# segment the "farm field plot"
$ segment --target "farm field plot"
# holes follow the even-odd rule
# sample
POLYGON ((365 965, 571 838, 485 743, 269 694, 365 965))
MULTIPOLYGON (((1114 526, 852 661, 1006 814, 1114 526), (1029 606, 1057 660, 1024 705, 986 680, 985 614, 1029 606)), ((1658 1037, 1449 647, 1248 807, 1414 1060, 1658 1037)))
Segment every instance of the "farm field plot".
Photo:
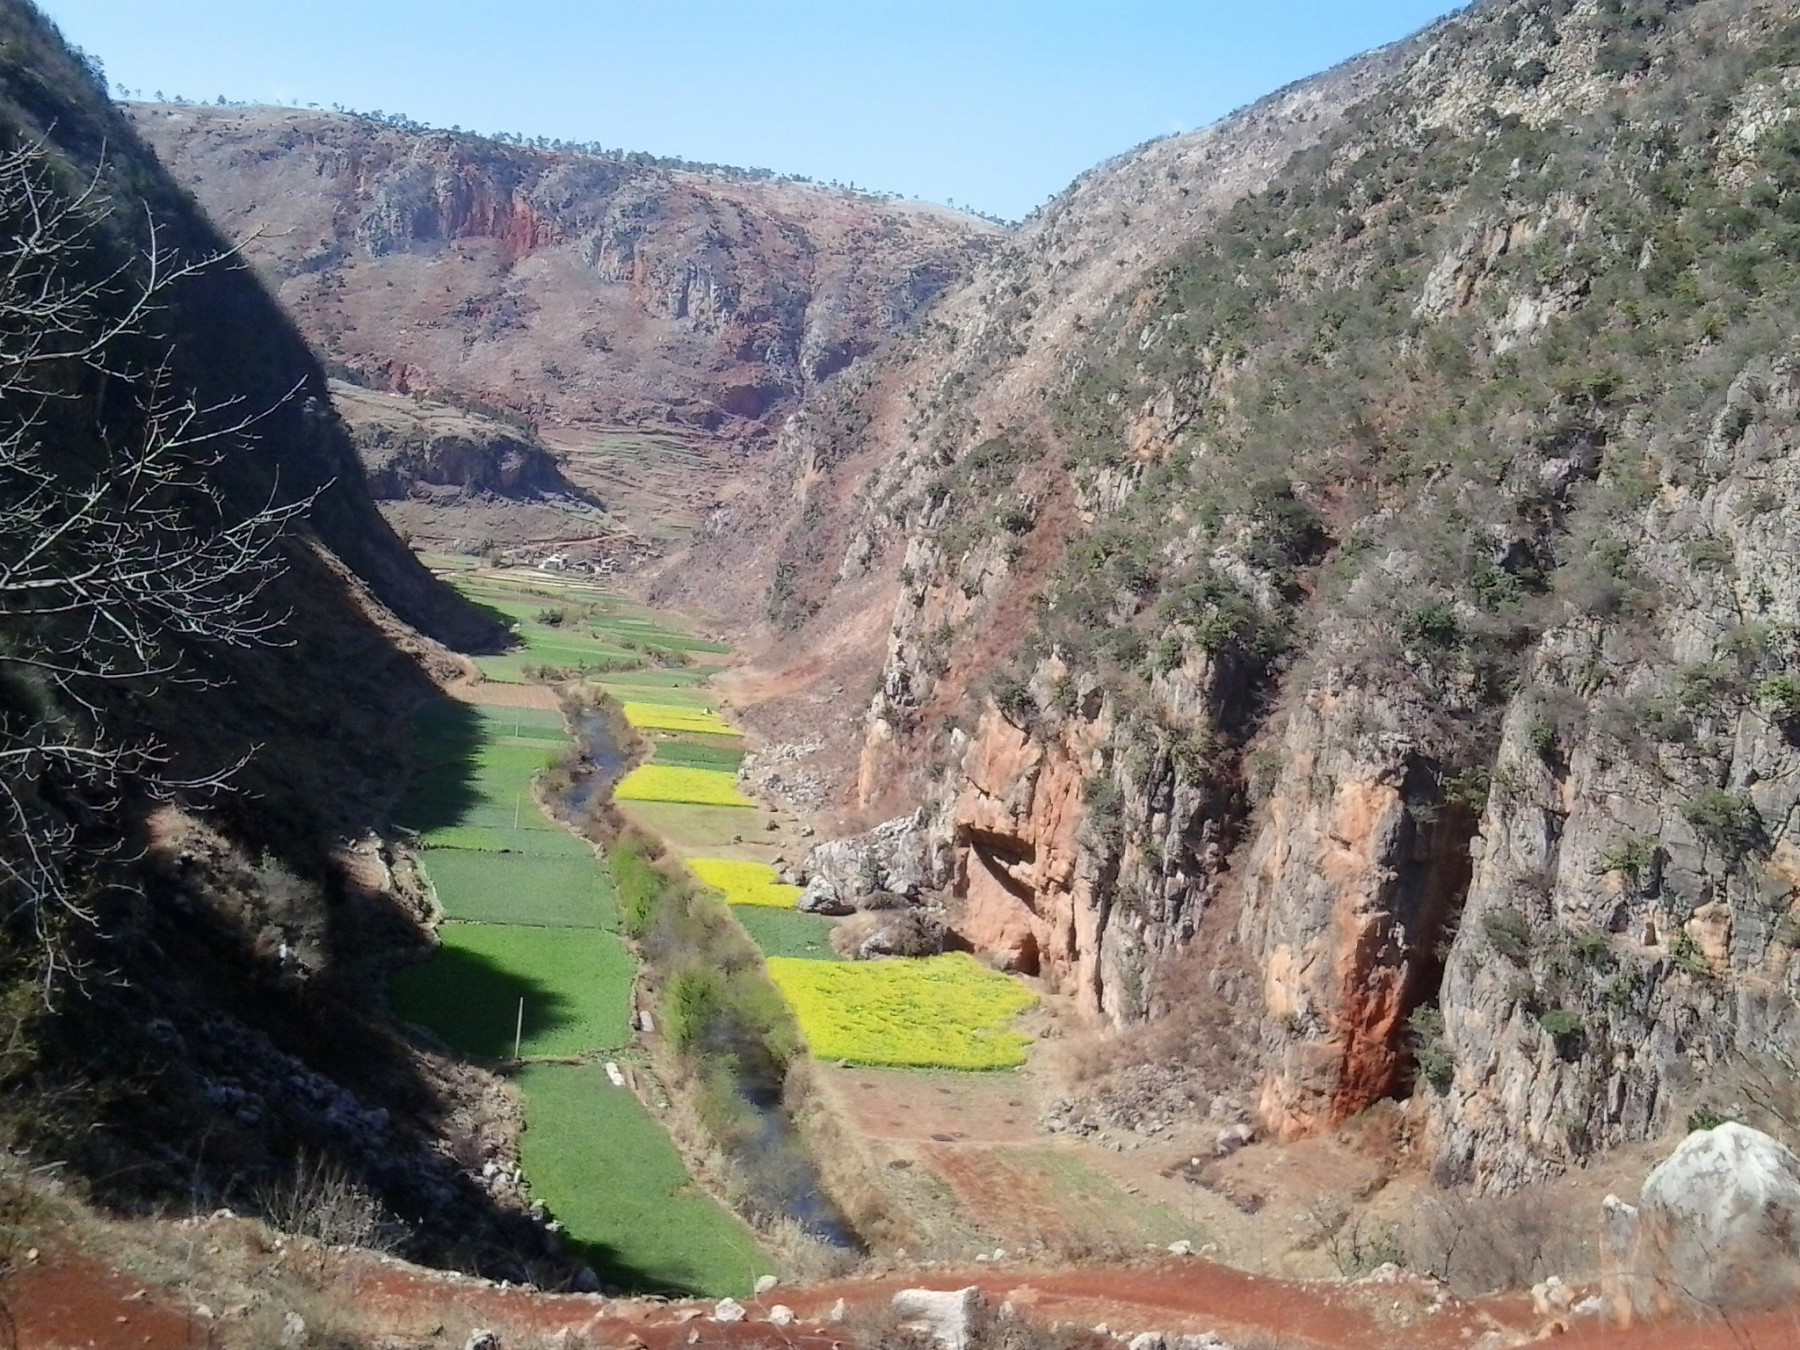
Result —
MULTIPOLYGON (((674 710, 691 718, 696 714, 709 714, 712 710, 712 696, 700 686, 708 671, 684 671, 694 677, 684 683, 647 684, 637 680, 640 674, 670 674, 667 670, 652 672, 631 671, 614 674, 601 674, 591 677, 592 682, 622 703, 646 703, 674 710)), ((716 732, 717 735, 741 739, 736 732, 716 732)))
POLYGON ((683 733, 695 733, 729 737, 737 737, 739 733, 702 702, 691 706, 626 700, 623 704, 623 712, 628 722, 635 728, 683 733))
POLYGON ((834 926, 829 919, 796 911, 749 905, 734 905, 731 912, 765 957, 785 957, 818 961, 836 961, 840 959, 830 946, 830 935, 834 926))
POLYGON ((767 961, 771 975, 794 1011, 811 1051, 818 1058, 855 1064, 966 1069, 1003 1069, 1024 1064, 1030 1038, 1013 1027, 1013 1018, 1035 1004, 1036 996, 1015 981, 983 967, 964 952, 921 959, 844 964, 776 956, 767 961))
POLYGON ((455 920, 544 927, 617 928, 618 918, 608 875, 591 856, 566 858, 452 849, 430 849, 424 856, 425 867, 446 916, 455 920))
POLYGON ((465 743, 476 745, 538 741, 559 748, 567 736, 562 713, 550 709, 485 707, 461 703, 438 703, 423 710, 412 719, 417 739, 416 752, 428 762, 435 762, 465 743))
POLYGON ((484 1060, 511 1057, 520 999, 525 1000, 522 1057, 569 1057, 622 1045, 630 1039, 629 1002, 635 963, 619 937, 602 930, 449 922, 440 929, 441 948, 427 964, 402 972, 392 983, 393 1002, 400 1015, 429 1028, 452 1048, 484 1060))
POLYGON ((762 863, 710 858, 690 858, 687 864, 704 885, 722 893, 729 904, 737 906, 793 909, 800 896, 802 888, 781 883, 774 868, 762 863))
POLYGON ((484 679, 497 683, 531 683, 530 672, 540 667, 587 672, 627 668, 639 658, 628 652, 596 643, 592 645, 531 640, 529 636, 523 649, 494 655, 475 657, 475 663, 484 679))
POLYGON ((420 835, 428 850, 467 850, 491 853, 579 859, 593 858, 591 846, 556 827, 540 815, 541 826, 516 828, 474 825, 455 825, 435 828, 420 835))
POLYGON ((743 748, 699 743, 696 739, 672 739, 652 738, 652 763, 683 767, 714 769, 735 774, 747 753, 743 748))
POLYGON ((723 807, 670 802, 621 800, 619 806, 629 821, 658 836, 681 858, 705 856, 767 862, 776 855, 778 847, 764 838, 760 813, 739 807, 723 807))
POLYGON ((692 1184, 679 1157, 660 1126, 629 1091, 613 1087, 599 1066, 531 1065, 516 1076, 526 1100, 526 1128, 521 1141, 522 1160, 534 1199, 541 1200, 580 1242, 591 1265, 608 1282, 675 1293, 744 1297, 758 1276, 770 1269, 750 1230, 692 1184))
POLYGON ((604 674, 597 682, 607 689, 624 691, 620 697, 637 697, 630 691, 639 690, 657 691, 652 695, 643 696, 646 702, 686 700, 690 697, 707 697, 693 687, 703 684, 713 672, 712 668, 699 665, 678 667, 660 667, 604 674))
MULTIPOLYGON (((565 1223, 570 1241, 607 1281, 637 1290, 742 1295, 768 1265, 747 1228, 693 1185, 671 1140, 629 1091, 613 1087, 599 1066, 545 1062, 584 1060, 631 1044, 630 1003, 637 963, 621 937, 611 875, 587 843, 538 810, 531 780, 560 755, 569 737, 561 711, 458 704, 435 706, 417 722, 421 768, 397 817, 419 830, 427 846, 421 860, 446 916, 432 960, 395 978, 389 993, 396 1012, 429 1028, 452 1048, 482 1060, 510 1059, 523 1000, 520 1085, 528 1122, 521 1149, 529 1186, 565 1223)), ((685 717, 709 717, 709 696, 687 687, 704 678, 708 644, 667 633, 595 592, 573 599, 558 587, 467 584, 464 589, 509 618, 526 643, 521 650, 479 660, 499 703, 501 683, 529 684, 538 666, 641 665, 648 649, 696 656, 695 666, 615 671, 623 690, 673 702, 685 717), (560 624, 539 623, 537 614, 563 610, 560 624)), ((733 789, 739 748, 700 745, 680 764, 662 766, 716 798, 733 789)), ((744 817, 742 807, 675 807, 744 817)))
POLYGON ((614 796, 621 801, 673 802, 715 807, 754 808, 754 804, 739 791, 733 774, 716 770, 687 768, 651 763, 637 767, 619 783, 614 796))
POLYGON ((558 428, 544 432, 545 442, 555 450, 564 471, 574 483, 595 492, 624 527, 643 538, 675 540, 687 537, 699 526, 710 503, 721 469, 691 445, 669 436, 643 432, 558 428))

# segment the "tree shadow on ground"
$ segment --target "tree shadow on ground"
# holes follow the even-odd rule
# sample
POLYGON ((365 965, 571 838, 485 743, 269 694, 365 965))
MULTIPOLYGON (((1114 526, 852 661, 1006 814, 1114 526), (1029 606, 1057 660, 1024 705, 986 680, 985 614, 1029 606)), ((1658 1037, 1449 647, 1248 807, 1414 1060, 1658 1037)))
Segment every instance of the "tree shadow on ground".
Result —
POLYGON ((412 743, 416 768, 410 789, 394 811, 395 822, 421 834, 459 824, 481 800, 475 781, 486 733, 479 711, 473 706, 440 693, 418 710, 411 719, 412 743))
POLYGON ((574 1024, 576 1017, 571 1001, 550 986, 469 948, 446 942, 425 965, 401 973, 393 982, 393 1002, 399 1015, 428 1029, 453 1050, 473 1058, 494 1061, 512 1059, 516 1037, 528 1053, 536 1039, 574 1024))

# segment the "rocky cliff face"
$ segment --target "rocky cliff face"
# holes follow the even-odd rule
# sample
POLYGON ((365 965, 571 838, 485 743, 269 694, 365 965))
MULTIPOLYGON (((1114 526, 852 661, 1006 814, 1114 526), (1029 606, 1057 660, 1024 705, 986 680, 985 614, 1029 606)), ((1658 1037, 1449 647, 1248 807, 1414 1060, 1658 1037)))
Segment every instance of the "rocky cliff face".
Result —
MULTIPOLYGON (((806 407, 783 434, 797 502, 771 589, 771 616, 794 629, 784 689, 808 672, 854 692, 850 643, 882 648, 850 793, 869 817, 935 797, 960 930, 983 951, 1046 976, 1102 1022, 1153 1018, 1195 970, 1221 988, 1239 963, 1260 971, 1265 1123, 1289 1137, 1331 1126, 1386 1096, 1418 1094, 1441 1175, 1502 1190, 1679 1124, 1697 1088, 1753 1054, 1794 1052, 1792 788, 1800 686, 1788 581, 1792 384, 1788 318, 1797 40, 1792 7, 1770 3, 1547 4, 1491 2, 1193 137, 1151 146, 1084 179, 886 357, 806 407), (858 617, 891 603, 885 632, 858 617)), ((776 728, 806 692, 761 710, 776 728)))
POLYGON ((667 167, 645 157, 562 153, 456 133, 387 125, 365 118, 283 110, 134 105, 138 130, 229 234, 246 239, 245 252, 322 351, 369 383, 501 408, 552 424, 646 424, 751 439, 768 431, 799 395, 880 344, 993 247, 1001 232, 981 221, 942 209, 783 181, 667 167))
POLYGON ((561 475, 553 455, 528 429, 442 405, 368 390, 336 380, 331 384, 333 401, 358 446, 371 491, 377 500, 394 501, 451 494, 460 499, 485 496, 530 499, 548 496, 578 498, 582 494, 561 475))

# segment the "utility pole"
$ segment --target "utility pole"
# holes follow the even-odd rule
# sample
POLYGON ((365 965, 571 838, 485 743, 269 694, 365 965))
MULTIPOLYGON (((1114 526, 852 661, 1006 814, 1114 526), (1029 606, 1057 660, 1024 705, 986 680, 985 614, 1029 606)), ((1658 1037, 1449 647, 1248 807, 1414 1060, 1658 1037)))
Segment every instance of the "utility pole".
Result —
POLYGON ((514 1061, 517 1062, 521 1059, 522 1025, 525 1000, 522 996, 519 1000, 515 1032, 515 1040, 514 1061))

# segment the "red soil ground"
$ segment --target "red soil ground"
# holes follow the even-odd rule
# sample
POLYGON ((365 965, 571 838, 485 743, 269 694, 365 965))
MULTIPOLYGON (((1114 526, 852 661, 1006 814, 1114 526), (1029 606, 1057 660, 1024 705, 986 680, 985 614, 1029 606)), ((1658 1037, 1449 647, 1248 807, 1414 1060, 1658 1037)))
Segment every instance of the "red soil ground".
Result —
MULTIPOLYGON (((690 1344, 808 1348, 854 1345, 858 1320, 878 1317, 898 1288, 979 1286, 993 1305, 1008 1302, 1032 1322, 1108 1327, 1127 1334, 1147 1329, 1176 1333, 1205 1331, 1303 1350, 1456 1350, 1483 1343, 1521 1343, 1541 1331, 1526 1299, 1516 1296, 1466 1303, 1450 1300, 1433 1313, 1429 1286, 1405 1280, 1394 1284, 1318 1285, 1264 1279, 1189 1257, 1138 1269, 1055 1270, 986 1268, 848 1281, 805 1289, 778 1289, 760 1300, 747 1300, 751 1319, 735 1326, 714 1323, 707 1305, 550 1295, 417 1271, 353 1253, 320 1254, 331 1268, 325 1282, 333 1298, 354 1309, 358 1329, 391 1345, 460 1345, 472 1327, 492 1327, 507 1346, 570 1331, 597 1345, 677 1350, 690 1344), (768 1323, 768 1310, 778 1302, 790 1305, 802 1320, 785 1329, 768 1323), (823 1321, 840 1297, 851 1311, 846 1325, 823 1321)), ((78 1253, 48 1248, 0 1283, 0 1303, 11 1323, 0 1322, 0 1341, 28 1350, 188 1350, 248 1343, 234 1336, 228 1313, 211 1319, 183 1306, 173 1293, 143 1284, 78 1253)), ((1800 1345, 1800 1309, 1723 1322, 1621 1328, 1582 1318, 1555 1335, 1558 1344, 1582 1350, 1793 1350, 1800 1345)))

